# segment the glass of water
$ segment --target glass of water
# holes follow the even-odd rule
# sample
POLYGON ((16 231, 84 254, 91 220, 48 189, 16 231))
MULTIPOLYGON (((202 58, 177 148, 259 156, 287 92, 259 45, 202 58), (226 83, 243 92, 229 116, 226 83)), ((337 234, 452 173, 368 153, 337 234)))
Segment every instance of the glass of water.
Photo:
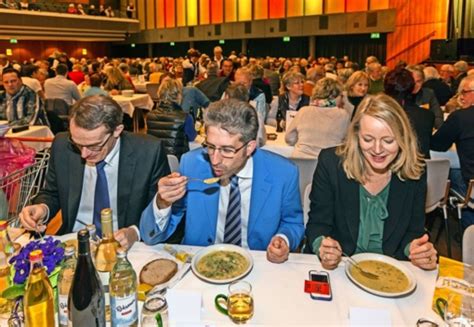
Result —
POLYGON ((444 313, 444 319, 448 326, 453 327, 469 327, 474 326, 474 297, 470 295, 456 293, 454 293, 448 296, 447 304, 444 313))

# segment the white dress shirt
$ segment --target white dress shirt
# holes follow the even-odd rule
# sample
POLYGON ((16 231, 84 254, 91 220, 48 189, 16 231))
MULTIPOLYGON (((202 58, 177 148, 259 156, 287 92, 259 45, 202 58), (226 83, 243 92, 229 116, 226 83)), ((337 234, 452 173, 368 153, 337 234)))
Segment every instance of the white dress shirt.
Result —
MULTIPOLYGON (((84 174, 81 198, 73 230, 74 233, 84 228, 88 224, 93 224, 95 188, 96 187, 97 173, 96 166, 86 164, 84 167, 84 174)), ((110 206, 112 210, 113 231, 118 231, 118 209, 117 205, 118 189, 118 176, 120 152, 120 137, 117 141, 112 150, 104 159, 106 163, 104 169, 107 179, 108 190, 109 194, 110 206)), ((133 225, 132 227, 136 230, 138 236, 140 235, 137 226, 133 225)))

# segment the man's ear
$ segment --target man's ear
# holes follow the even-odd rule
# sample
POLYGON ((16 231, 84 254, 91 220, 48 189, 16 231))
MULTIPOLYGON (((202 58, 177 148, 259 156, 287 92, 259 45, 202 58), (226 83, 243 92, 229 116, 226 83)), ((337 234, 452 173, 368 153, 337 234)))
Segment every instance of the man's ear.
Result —
POLYGON ((123 124, 119 124, 121 125, 118 125, 115 129, 113 133, 113 136, 117 138, 117 136, 118 138, 124 129, 124 125, 123 124))

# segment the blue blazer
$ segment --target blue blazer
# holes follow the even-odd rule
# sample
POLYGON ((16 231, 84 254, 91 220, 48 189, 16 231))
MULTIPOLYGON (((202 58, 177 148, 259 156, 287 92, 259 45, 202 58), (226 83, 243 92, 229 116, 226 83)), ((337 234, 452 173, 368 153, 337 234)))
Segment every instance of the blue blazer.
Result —
MULTIPOLYGON (((298 184, 298 169, 292 162, 276 154, 258 148, 253 155, 253 176, 251 194, 247 241, 250 249, 257 250, 266 250, 272 237, 276 234, 281 233, 288 237, 290 250, 295 250, 301 242, 304 232, 303 217, 298 184)), ((152 202, 143 212, 140 223, 140 231, 143 241, 148 244, 154 244, 166 241, 172 234, 183 217, 186 219, 184 239, 182 243, 189 245, 206 246, 215 243, 220 189, 219 184, 207 185, 203 183, 190 181, 188 185, 188 191, 182 199, 173 204, 171 217, 165 229, 161 231, 155 222, 152 202)), ((209 178, 213 175, 208 156, 200 148, 182 155, 180 169, 182 175, 198 178, 209 178)))

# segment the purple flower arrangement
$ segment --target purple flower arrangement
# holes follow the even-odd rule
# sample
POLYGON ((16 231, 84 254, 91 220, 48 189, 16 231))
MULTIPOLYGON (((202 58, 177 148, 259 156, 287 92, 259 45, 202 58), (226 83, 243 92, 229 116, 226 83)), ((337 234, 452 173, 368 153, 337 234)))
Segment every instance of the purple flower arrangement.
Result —
POLYGON ((43 240, 38 240, 32 241, 23 247, 17 255, 12 257, 9 262, 13 265, 15 273, 12 281, 16 284, 24 284, 29 276, 30 270, 30 265, 29 256, 30 252, 40 249, 43 253, 43 263, 49 276, 61 262, 64 257, 64 248, 61 242, 51 237, 48 237, 43 240))

